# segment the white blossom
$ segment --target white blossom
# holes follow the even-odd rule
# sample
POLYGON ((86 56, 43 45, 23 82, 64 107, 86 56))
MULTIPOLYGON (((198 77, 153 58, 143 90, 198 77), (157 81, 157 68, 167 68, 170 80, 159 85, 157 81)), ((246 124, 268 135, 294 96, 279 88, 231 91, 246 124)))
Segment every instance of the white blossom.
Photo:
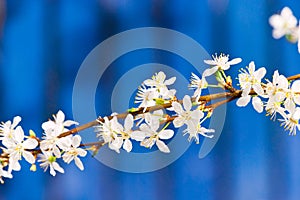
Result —
POLYGON ((168 86, 173 84, 175 82, 176 78, 177 77, 173 77, 171 78, 166 80, 166 76, 164 72, 161 71, 152 76, 152 79, 146 79, 138 89, 137 95, 135 99, 135 103, 140 103, 139 107, 144 107, 143 113, 144 112, 145 112, 147 108, 148 107, 153 106, 157 104, 156 100, 166 100, 174 98, 176 91, 175 89, 168 89, 168 86))
POLYGON ((4 167, 1 163, 0 161, 0 183, 3 184, 3 182, 4 184, 3 177, 6 178, 12 178, 12 176, 11 172, 4 170, 4 167))
POLYGON ((285 7, 284 7, 281 12, 280 14, 275 14, 270 17, 269 21, 270 25, 274 28, 272 33, 274 38, 277 39, 278 39, 286 35, 292 34, 293 32, 296 28, 297 24, 297 20, 290 9, 291 8, 285 7))
POLYGON ((78 125, 78 122, 77 122, 70 120, 66 120, 65 122, 65 114, 60 110, 59 110, 56 115, 53 115, 54 121, 50 120, 48 121, 43 123, 42 126, 43 130, 47 133, 53 132, 51 133, 54 134, 59 134, 68 131, 69 129, 65 128, 74 125, 78 125))
POLYGON ((219 55, 221 56, 214 55, 216 56, 212 56, 213 58, 213 60, 204 60, 205 63, 212 66, 211 68, 207 69, 203 72, 202 77, 206 77, 211 75, 215 73, 216 71, 221 70, 228 70, 232 64, 233 65, 240 63, 243 60, 240 58, 236 58, 232 60, 229 61, 229 55, 221 54, 219 55))
POLYGON ((159 93, 162 97, 169 97, 174 95, 174 90, 170 92, 167 86, 171 85, 176 81, 176 77, 172 77, 172 78, 166 80, 166 76, 164 72, 161 71, 152 76, 152 79, 148 79, 144 81, 144 84, 152 88, 156 88, 159 93))
POLYGON ((9 168, 12 170, 19 171, 21 168, 19 162, 20 161, 22 156, 28 163, 32 164, 36 161, 32 153, 27 150, 32 150, 36 148, 38 145, 37 139, 29 138, 25 140, 24 141, 25 135, 24 137, 24 132, 21 126, 17 126, 17 127, 13 133, 13 138, 9 139, 3 140, 3 144, 6 148, 5 147, 4 151, 9 154, 9 168))
POLYGON ((105 143, 108 143, 108 147, 118 153, 120 153, 120 149, 121 147, 129 153, 132 149, 132 143, 129 139, 133 139, 137 141, 141 141, 145 138, 144 135, 139 132, 135 131, 132 130, 133 125, 134 121, 132 114, 128 114, 125 119, 124 122, 124 128, 118 121, 117 117, 115 116, 110 120, 106 117, 104 117, 104 122, 100 122, 100 126, 97 127, 96 131, 98 132, 97 136, 104 140, 105 143))
POLYGON ((214 135, 209 135, 206 133, 213 133, 216 131, 213 129, 207 129, 204 127, 202 127, 200 122, 197 122, 199 123, 195 125, 197 126, 191 127, 191 126, 184 130, 184 135, 189 134, 188 140, 189 142, 193 139, 195 140, 196 144, 199 144, 199 134, 203 136, 208 138, 212 138, 213 136, 214 135))
POLYGON ((295 109, 296 105, 300 105, 300 80, 295 80, 297 81, 294 81, 289 89, 285 91, 285 96, 284 105, 287 110, 291 111, 295 109))
POLYGON ((76 135, 72 137, 71 141, 71 145, 68 147, 63 149, 65 152, 62 157, 64 161, 65 162, 69 164, 72 160, 74 160, 76 165, 80 170, 84 170, 84 167, 79 157, 77 156, 84 157, 88 154, 87 153, 85 149, 80 148, 81 138, 79 135, 76 135))
POLYGON ((272 117, 270 118, 274 120, 276 119, 276 115, 277 113, 281 115, 281 116, 285 116, 286 114, 285 115, 285 110, 282 106, 281 108, 281 103, 279 102, 273 101, 275 100, 270 98, 267 103, 265 109, 267 111, 267 115, 269 115, 272 117))
POLYGON ((191 89, 195 89, 195 91, 193 95, 196 99, 195 101, 198 102, 200 98, 202 90, 203 89, 207 88, 208 84, 204 76, 203 76, 201 80, 196 74, 192 73, 190 82, 189 87, 191 89))
POLYGON ((282 119, 279 119, 279 121, 282 121, 281 125, 283 125, 286 130, 289 130, 291 136, 292 135, 296 135, 296 131, 297 129, 300 130, 299 120, 300 118, 300 108, 298 107, 295 108, 295 109, 286 115, 287 116, 282 119))
POLYGON ((159 98, 159 92, 154 88, 147 88, 143 83, 138 89, 137 95, 135 99, 135 103, 140 103, 139 107, 144 107, 144 112, 146 111, 147 107, 150 107, 155 105, 156 103, 154 99, 159 98))
POLYGON ((132 149, 132 141, 131 143, 130 138, 134 137, 132 133, 133 133, 132 129, 134 121, 133 116, 130 114, 128 114, 125 119, 124 122, 123 137, 124 141, 123 145, 123 149, 124 149, 128 152, 130 152, 132 149))
POLYGON ((16 116, 16 118, 15 116, 12 123, 10 120, 4 123, 2 121, 2 124, 0 126, 0 140, 7 139, 11 139, 13 136, 14 131, 17 126, 21 120, 21 117, 20 116, 16 116))
POLYGON ((57 158, 61 158, 61 153, 60 149, 61 149, 65 146, 70 146, 71 142, 71 136, 61 137, 59 137, 60 134, 69 130, 69 129, 65 128, 68 127, 72 125, 78 125, 78 123, 74 121, 70 120, 65 120, 65 116, 63 112, 59 110, 57 114, 52 117, 54 117, 54 121, 50 120, 42 124, 42 128, 44 131, 44 136, 41 138, 43 139, 40 143, 40 147, 42 151, 49 151, 53 153, 57 158))
POLYGON ((48 168, 50 168, 50 173, 53 177, 54 176, 56 175, 56 171, 57 171, 61 173, 64 173, 64 169, 56 162, 57 157, 53 156, 51 152, 43 152, 43 154, 39 154, 40 160, 39 158, 38 162, 41 162, 40 165, 44 170, 44 172, 47 171, 48 168))
POLYGON ((139 129, 141 130, 137 131, 136 132, 140 135, 144 135, 144 137, 145 139, 141 142, 141 146, 146 146, 144 147, 150 148, 155 144, 161 152, 167 153, 171 152, 170 151, 168 147, 162 140, 166 140, 172 138, 174 134, 174 131, 170 129, 163 128, 162 130, 158 131, 160 124, 158 119, 154 118, 152 120, 148 121, 146 121, 146 123, 140 125, 139 129))
POLYGON ((296 106, 300 104, 300 81, 298 80, 294 81, 291 86, 286 77, 282 75, 279 75, 278 71, 276 70, 273 75, 273 79, 272 82, 269 81, 266 86, 266 93, 268 98, 269 98, 266 105, 266 110, 269 116, 270 115, 271 115, 271 119, 276 119, 276 115, 278 112, 281 116, 285 117, 285 111, 292 112, 295 110, 296 106), (282 106, 283 104, 284 108, 282 106))
POLYGON ((136 115, 135 119, 139 121, 136 124, 136 126, 138 126, 144 121, 151 121, 152 118, 156 118, 156 119, 161 121, 162 120, 165 118, 164 115, 164 114, 163 110, 159 109, 161 110, 156 110, 151 113, 151 112, 144 113, 136 115))
POLYGON ((195 127, 195 125, 197 125, 200 119, 203 118, 204 114, 203 112, 197 109, 198 110, 191 110, 192 108, 192 102, 190 96, 186 95, 185 95, 183 99, 183 108, 182 105, 180 103, 176 102, 172 102, 172 106, 174 109, 178 116, 174 119, 173 123, 176 128, 178 128, 184 125, 185 124, 189 127, 195 127))
POLYGON ((104 141, 106 143, 108 143, 108 147, 113 150, 114 150, 118 153, 119 153, 123 143, 123 140, 120 134, 123 127, 122 126, 117 120, 117 116, 113 116, 113 118, 109 120, 108 117, 104 117, 104 122, 100 122, 100 125, 96 127, 96 131, 98 132, 97 137, 98 137, 104 141))
POLYGON ((282 102, 285 99, 286 95, 286 91, 288 90, 289 84, 287 79, 284 75, 280 75, 278 71, 279 70, 276 70, 273 75, 272 82, 268 82, 266 86, 266 93, 271 100, 272 101, 278 102, 282 102))
MULTIPOLYGON (((252 88, 257 95, 262 96, 264 95, 264 90, 261 85, 261 79, 265 76, 266 72, 266 68, 262 67, 257 70, 255 70, 255 65, 253 61, 249 63, 248 71, 242 69, 240 74, 238 76, 240 86, 242 90, 242 94, 240 98, 236 101, 237 106, 243 107, 247 105, 250 101, 251 99, 251 95, 249 95, 252 88)), ((263 111, 263 104, 260 98, 256 96, 252 98, 252 104, 255 110, 260 113, 263 111)))

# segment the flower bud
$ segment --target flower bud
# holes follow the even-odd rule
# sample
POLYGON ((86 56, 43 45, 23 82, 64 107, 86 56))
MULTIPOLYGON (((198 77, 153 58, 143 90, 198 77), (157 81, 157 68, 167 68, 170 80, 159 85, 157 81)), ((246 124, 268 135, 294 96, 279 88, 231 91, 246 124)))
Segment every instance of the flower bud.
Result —
POLYGON ((37 168, 35 164, 32 164, 30 168, 30 172, 31 171, 35 172, 37 168))
POLYGON ((29 133, 30 137, 36 137, 36 135, 34 131, 33 130, 29 130, 29 133))

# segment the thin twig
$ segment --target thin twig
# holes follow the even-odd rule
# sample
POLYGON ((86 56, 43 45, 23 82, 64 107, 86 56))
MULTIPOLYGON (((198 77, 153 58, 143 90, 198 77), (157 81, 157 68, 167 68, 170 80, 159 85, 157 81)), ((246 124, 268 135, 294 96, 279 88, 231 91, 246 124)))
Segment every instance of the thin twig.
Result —
MULTIPOLYGON (((214 109, 219 106, 226 103, 238 98, 241 97, 242 92, 241 90, 237 90, 233 87, 231 86, 230 92, 226 92, 214 94, 206 95, 200 97, 199 102, 207 102, 218 99, 225 98, 230 98, 221 101, 211 105, 209 106, 214 109)), ((157 105, 150 107, 148 107, 144 112, 144 108, 142 107, 133 112, 126 112, 116 115, 118 119, 119 118, 125 118, 129 113, 133 115, 134 116, 148 112, 154 111, 156 110, 169 108, 173 105, 171 101, 169 102, 161 105, 157 105)), ((104 122, 103 118, 99 117, 98 119, 82 125, 63 133, 58 136, 59 138, 74 134, 99 124, 99 122, 104 122)), ((292 76, 286 78, 290 81, 293 80, 300 79, 300 74, 299 74, 292 76)), ((252 91, 251 91, 250 95, 255 95, 256 93, 252 91)), ((108 116, 108 120, 112 118, 112 116, 108 116)), ((178 100, 179 103, 182 103, 182 100, 178 100)), ((192 98, 192 101, 195 101, 195 98, 192 98)))

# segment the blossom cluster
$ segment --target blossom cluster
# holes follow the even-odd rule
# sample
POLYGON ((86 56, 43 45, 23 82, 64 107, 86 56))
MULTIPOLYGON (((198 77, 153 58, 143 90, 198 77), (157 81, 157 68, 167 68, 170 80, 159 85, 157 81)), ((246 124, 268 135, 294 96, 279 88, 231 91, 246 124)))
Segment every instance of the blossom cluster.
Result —
POLYGON ((245 106, 252 100, 252 104, 255 110, 260 113, 265 109, 267 115, 271 116, 271 119, 276 119, 277 114, 279 114, 281 118, 279 119, 282 123, 285 129, 289 130, 291 135, 296 135, 296 129, 300 130, 300 127, 298 123, 300 118, 300 107, 298 107, 300 104, 300 80, 290 81, 283 75, 279 74, 278 70, 275 71, 271 81, 267 80, 264 84, 262 81, 266 73, 266 69, 262 67, 256 70, 254 62, 252 61, 247 68, 247 70, 243 69, 241 71, 238 78, 240 87, 242 91, 241 96, 237 101, 237 105, 241 107, 245 106))
POLYGON ((79 169, 83 170, 84 168, 82 163, 78 156, 84 157, 87 153, 85 149, 80 148, 81 138, 79 135, 72 136, 60 137, 61 132, 62 133, 69 130, 65 128, 78 123, 70 120, 65 121, 65 114, 60 110, 54 117, 54 121, 50 120, 42 124, 42 128, 44 132, 44 136, 40 140, 31 129, 29 132, 29 136, 25 135, 23 128, 19 124, 21 120, 20 116, 14 117, 13 121, 8 121, 0 125, 0 140, 2 144, 1 149, 2 153, 0 155, 0 182, 3 183, 2 177, 8 178, 12 178, 12 171, 21 171, 21 166, 19 162, 24 158, 24 160, 31 164, 31 170, 36 171, 36 162, 40 162, 40 167, 44 168, 45 172, 50 167, 50 174, 54 176, 56 175, 56 171, 64 173, 64 169, 58 164, 57 159, 62 158, 65 163, 69 163, 74 160, 79 169))
POLYGON ((273 27, 273 32, 272 34, 275 39, 278 39, 284 36, 285 36, 287 40, 293 43, 298 43, 298 51, 300 54, 300 21, 298 25, 298 21, 297 19, 293 14, 293 13, 290 8, 286 7, 284 7, 281 12, 280 14, 275 14, 270 17, 269 20, 270 25, 273 27))
MULTIPOLYGON (((215 54, 211 60, 203 60, 205 64, 209 65, 202 74, 191 73, 190 84, 186 87, 194 91, 193 96, 186 95, 181 99, 176 96, 176 89, 171 88, 177 77, 167 78, 166 74, 161 71, 142 82, 138 89, 135 100, 137 107, 131 108, 126 112, 120 114, 114 113, 109 116, 100 117, 93 122, 81 126, 81 130, 94 126, 98 141, 82 145, 81 136, 77 134, 77 129, 68 130, 72 126, 79 124, 72 120, 65 120, 65 114, 60 110, 53 116, 53 120, 49 120, 40 125, 43 131, 40 139, 31 129, 27 136, 20 125, 21 117, 17 116, 11 121, 0 124, 0 182, 4 183, 3 178, 12 178, 12 172, 21 170, 20 161, 24 158, 31 166, 30 170, 36 171, 36 163, 47 172, 48 168, 51 175, 55 176, 57 172, 64 173, 64 169, 59 165, 62 161, 68 164, 73 161, 80 170, 85 170, 81 158, 87 156, 87 149, 95 153, 104 145, 118 153, 123 150, 127 152, 132 152, 135 143, 139 143, 142 147, 150 148, 154 147, 164 153, 169 153, 173 150, 168 146, 169 141, 174 137, 176 128, 184 127, 183 136, 187 135, 187 140, 199 144, 202 138, 212 138, 215 130, 207 127, 205 121, 211 117, 218 106, 236 99, 236 106, 245 107, 251 102, 254 109, 260 114, 265 110, 267 115, 274 120, 278 119, 283 127, 289 131, 290 135, 295 135, 300 128, 299 122, 300 118, 300 79, 300 74, 292 77, 287 78, 276 70, 271 80, 265 79, 266 71, 265 67, 256 68, 254 61, 250 62, 246 68, 241 68, 237 77, 239 89, 234 87, 231 77, 226 74, 229 68, 242 62, 242 58, 229 59, 229 55, 221 54, 215 54), (211 87, 220 87, 226 92, 213 95, 204 96, 202 91, 211 87), (214 76, 217 81, 216 86, 207 82, 209 76, 214 76), (213 104, 212 100, 221 100, 213 104)), ((290 42, 298 42, 298 49, 300 53, 300 25, 290 9, 285 7, 281 12, 270 17, 270 23, 273 27, 273 37, 277 39, 285 36, 290 42)))
MULTIPOLYGON (((111 149, 119 153, 121 148, 129 152, 133 149, 132 140, 139 142, 142 147, 151 148, 154 144, 161 152, 168 153, 171 151, 164 141, 170 139, 174 136, 174 131, 168 128, 172 121, 175 128, 185 126, 184 135, 189 134, 188 140, 190 141, 194 139, 199 144, 199 135, 206 137, 212 137, 212 135, 205 134, 214 132, 214 130, 205 128, 201 125, 209 116, 204 114, 204 107, 197 105, 200 103, 186 94, 180 104, 176 99, 176 89, 171 89, 167 88, 174 83, 176 79, 175 77, 166 80, 166 74, 161 71, 152 76, 152 79, 145 80, 139 88, 136 98, 136 103, 139 103, 138 108, 143 108, 143 113, 134 116, 129 112, 121 124, 116 114, 113 114, 110 118, 104 117, 99 123, 95 130, 100 141, 103 141, 111 149), (152 112, 145 112, 147 107, 152 106, 166 104, 167 102, 171 105, 168 109, 168 113, 164 113, 164 109, 159 109, 152 112)), ((198 96, 202 88, 202 84, 198 84, 199 88, 197 88, 194 96, 198 96)), ((200 82, 201 82, 200 78, 193 73, 193 78, 197 77, 200 82)), ((193 88, 197 87, 196 86, 195 80, 191 80, 194 84, 193 88)))

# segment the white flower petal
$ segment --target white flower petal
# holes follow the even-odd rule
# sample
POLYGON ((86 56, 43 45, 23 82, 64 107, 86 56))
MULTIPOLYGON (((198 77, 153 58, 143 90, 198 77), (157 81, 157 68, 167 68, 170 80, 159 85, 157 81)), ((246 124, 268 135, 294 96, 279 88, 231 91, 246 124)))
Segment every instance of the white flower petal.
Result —
POLYGON ((173 77, 169 79, 164 82, 165 85, 171 85, 176 81, 176 77, 173 77))
POLYGON ((74 125, 79 125, 79 123, 71 120, 65 120, 67 121, 63 122, 63 126, 68 127, 74 125))
POLYGON ((53 166, 51 164, 50 166, 50 174, 53 176, 57 175, 56 174, 56 173, 53 166))
POLYGON ((251 97, 249 94, 248 96, 242 97, 241 97, 237 100, 236 105, 240 107, 244 107, 250 102, 251 98, 251 97))
POLYGON ((190 96, 186 95, 185 95, 183 99, 183 106, 186 111, 190 111, 192 107, 192 104, 190 96))
POLYGON ((276 102, 280 102, 284 100, 286 96, 287 95, 283 92, 276 92, 276 95, 275 93, 274 98, 276 102))
POLYGON ((52 165, 55 170, 61 173, 64 173, 64 169, 61 167, 60 166, 57 162, 53 162, 52 165))
POLYGON ((43 123, 42 125, 42 129, 45 131, 51 130, 52 129, 56 126, 55 122, 49 120, 49 121, 43 123))
POLYGON ((282 21, 281 16, 277 14, 273 15, 269 18, 269 21, 270 25, 274 27, 278 27, 278 25, 279 23, 281 27, 282 21))
POLYGON ((14 161, 10 159, 9 160, 9 167, 8 171, 14 170, 15 171, 20 171, 21 170, 21 166, 18 161, 14 161))
POLYGON ((77 152, 79 156, 84 157, 87 155, 87 151, 83 149, 79 148, 77 148, 77 152))
POLYGON ((2 142, 3 145, 7 148, 14 148, 16 145, 13 139, 9 138, 4 138, 2 142))
POLYGON ((230 65, 234 65, 239 63, 243 60, 240 58, 234 58, 236 59, 233 59, 227 63, 230 65))
POLYGON ((212 60, 204 60, 204 64, 205 63, 209 65, 216 65, 218 63, 216 61, 212 60))
POLYGON ((296 95, 296 97, 295 95, 293 99, 294 101, 297 105, 300 105, 300 95, 296 95))
POLYGON ((159 140, 157 140, 156 143, 157 146, 160 151, 166 153, 170 153, 170 151, 168 147, 163 141, 159 140))
POLYGON ((155 118, 152 118, 151 123, 149 125, 151 129, 151 130, 156 131, 157 131, 160 125, 159 119, 155 118))
POLYGON ((266 68, 262 67, 260 68, 254 72, 254 75, 256 79, 260 81, 265 75, 266 73, 266 68))
POLYGON ((210 76, 216 72, 217 70, 218 72, 218 66, 216 66, 205 70, 204 71, 202 75, 202 77, 206 77, 210 76))
POLYGON ((261 113, 263 110, 263 103, 259 97, 256 96, 252 98, 252 104, 255 110, 259 113, 261 113))
POLYGON ((166 76, 164 72, 160 71, 157 75, 157 79, 160 80, 164 81, 166 78, 166 76))
POLYGON ((59 109, 58 113, 57 113, 55 118, 57 123, 63 123, 65 119, 65 114, 60 110, 59 109))
MULTIPOLYGON (((66 137, 60 138, 56 141, 56 145, 60 148, 64 150, 66 150, 70 148, 72 144, 72 137, 70 136, 66 137)), ((75 142, 76 144, 76 141, 75 142)))
POLYGON ((124 127, 125 131, 130 131, 133 126, 133 121, 134 123, 133 116, 130 114, 128 114, 125 119, 124 123, 124 127))
POLYGON ((278 87, 282 88, 283 89, 287 89, 289 85, 289 83, 286 77, 282 75, 280 75, 276 81, 278 85, 278 87))
POLYGON ((16 116, 15 118, 14 116, 13 122, 11 126, 13 128, 14 128, 18 125, 21 120, 21 117, 20 116, 16 116))
POLYGON ((14 139, 15 139, 17 143, 21 143, 23 141, 24 137, 24 132, 21 126, 19 126, 15 129, 14 134, 14 139))
POLYGON ((75 135, 74 137, 73 135, 72 142, 72 146, 75 147, 79 147, 81 142, 81 140, 82 140, 80 135, 75 135))
POLYGON ((182 107, 180 103, 176 102, 172 102, 172 107, 173 107, 175 112, 178 114, 182 114, 184 112, 182 107))
POLYGON ((204 136, 209 138, 213 138, 215 136, 213 135, 208 135, 205 133, 213 133, 216 131, 213 129, 207 129, 203 127, 201 127, 198 132, 200 132, 198 133, 204 136))
POLYGON ((55 157, 60 158, 61 156, 61 152, 57 146, 54 146, 52 150, 55 157))
POLYGON ((261 85, 259 84, 255 84, 252 86, 254 91, 259 95, 262 96, 260 95, 264 95, 264 91, 261 85))
POLYGON ((300 80, 295 80, 297 81, 294 81, 291 87, 291 90, 294 92, 300 92, 300 80))
POLYGON ((293 112, 295 110, 296 106, 294 102, 289 98, 287 98, 284 103, 284 105, 285 109, 289 111, 289 112, 293 112))
POLYGON ((174 133, 174 131, 169 129, 165 129, 167 130, 162 130, 158 135, 160 139, 169 139, 173 137, 174 133))
POLYGON ((139 127, 140 130, 146 134, 150 133, 151 131, 150 127, 146 124, 141 124, 139 127))
POLYGON ((23 151, 23 154, 22 154, 25 159, 28 163, 33 164, 35 161, 35 159, 33 155, 31 155, 33 154, 27 151, 23 151))
POLYGON ((190 116, 197 121, 198 121, 204 117, 204 113, 202 111, 198 110, 193 110, 195 111, 192 111, 190 116))
POLYGON ((113 150, 114 149, 115 150, 116 149, 120 149, 123 143, 123 139, 119 137, 116 137, 110 144, 113 150))
POLYGON ((254 73, 255 69, 255 65, 254 61, 251 61, 249 64, 249 69, 248 69, 250 73, 250 74, 254 73))
POLYGON ((143 141, 144 140, 146 136, 145 132, 141 131, 133 131, 131 135, 131 138, 137 141, 143 141))
POLYGON ((184 120, 180 117, 176 117, 173 121, 174 127, 177 128, 178 128, 184 125, 184 120))
POLYGON ((272 36, 276 39, 278 39, 284 36, 286 32, 284 31, 286 30, 278 29, 274 29, 272 32, 272 36))
POLYGON ((27 139, 27 140, 23 142, 23 145, 24 149, 33 149, 37 147, 38 145, 38 141, 36 139, 31 138, 27 139))
POLYGON ((127 138, 124 142, 123 147, 127 152, 130 152, 132 149, 132 142, 128 139, 127 138))
POLYGON ((84 170, 84 167, 82 161, 77 157, 74 158, 76 166, 82 171, 84 170))

